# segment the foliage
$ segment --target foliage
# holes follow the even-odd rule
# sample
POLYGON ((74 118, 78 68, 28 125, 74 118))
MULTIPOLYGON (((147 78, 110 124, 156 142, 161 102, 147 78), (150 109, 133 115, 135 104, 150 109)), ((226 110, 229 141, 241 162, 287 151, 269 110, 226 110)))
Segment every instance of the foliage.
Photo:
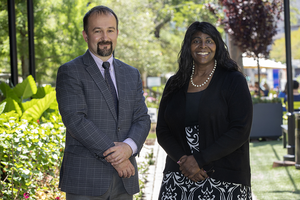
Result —
MULTIPOLYGON (((82 0, 53 0, 51 1, 43 0, 33 1, 34 17, 34 34, 35 56, 36 78, 37 83, 55 83, 56 73, 58 67, 62 64, 84 53, 86 49, 85 41, 81 39, 81 26, 83 14, 87 11, 86 2, 82 0)), ((18 63, 18 70, 20 75, 25 79, 29 74, 28 34, 27 19, 27 1, 21 0, 15 0, 16 24, 17 51, 18 63)), ((3 1, 0 6, 0 26, 2 27, 0 31, 0 60, 1 72, 10 72, 9 45, 7 1, 3 1)))
POLYGON ((57 108, 56 95, 55 89, 48 85, 37 89, 36 84, 32 76, 30 75, 21 83, 17 84, 15 88, 10 88, 6 83, 2 82, 0 85, 0 89, 2 93, 5 98, 3 102, 7 103, 6 104, 3 112, 9 112, 13 110, 19 115, 20 119, 25 119, 28 121, 36 120, 40 118, 45 111, 49 108, 53 109, 57 108))
POLYGON ((18 199, 26 193, 30 194, 28 199, 42 199, 38 197, 45 192, 51 192, 51 194, 58 196, 60 195, 57 187, 58 169, 62 157, 64 146, 64 136, 65 130, 57 109, 38 120, 29 122, 25 119, 20 120, 18 114, 13 111, 0 114, 0 129, 1 133, 0 138, 0 159, 1 163, 0 168, 1 179, 0 190, 0 197, 5 200, 18 199))
MULTIPOLYGON (((285 48, 285 37, 282 37, 282 38, 275 40, 273 46, 272 44, 272 49, 270 53, 270 58, 280 62, 285 63, 286 61, 286 53, 284 49, 282 48, 285 48)), ((291 49, 292 55, 291 55, 293 59, 297 59, 300 60, 300 47, 299 49, 300 43, 299 39, 300 31, 300 27, 298 30, 292 31, 291 32, 291 49)))
POLYGON ((169 26, 173 27, 174 31, 178 30, 181 31, 185 31, 186 27, 188 27, 192 22, 197 21, 206 21, 215 24, 216 18, 206 9, 205 4, 212 2, 217 2, 216 0, 212 1, 204 0, 200 4, 198 0, 166 0, 168 1, 162 0, 149 0, 149 6, 152 10, 155 15, 155 20, 154 18, 155 26, 155 32, 154 30, 155 37, 159 38, 161 36, 160 31, 164 28, 169 26))
MULTIPOLYGON (((226 16, 227 17, 220 19, 221 23, 224 27, 225 31, 232 36, 234 40, 234 44, 240 48, 244 52, 249 56, 255 57, 257 58, 263 56, 268 57, 270 49, 268 47, 273 41, 273 37, 277 32, 277 23, 281 18, 280 14, 281 14, 283 8, 282 1, 278 0, 265 0, 267 1, 260 0, 248 1, 244 0, 234 1, 223 0, 219 0, 220 5, 225 8, 223 10, 226 16)), ((210 9, 216 16, 220 8, 216 8, 210 5, 210 9)))
POLYGON ((64 144, 64 136, 65 130, 59 114, 54 88, 48 85, 43 87, 37 88, 34 80, 32 76, 28 76, 23 82, 18 84, 13 88, 2 82, 0 86, 0 90, 5 98, 0 105, 0 172, 1 178, 0 191, 0 196, 4 199, 18 199, 22 196, 29 199, 41 199, 41 195, 45 196, 44 192, 54 194, 60 195, 57 187, 58 171, 62 156, 64 144))
POLYGON ((279 98, 274 98, 270 99, 257 97, 252 97, 252 102, 253 104, 262 103, 281 103, 281 99, 279 98))
MULTIPOLYGON (((85 13, 95 5, 105 5, 110 7, 116 12, 119 17, 120 23, 120 31, 115 56, 140 70, 144 80, 148 75, 153 76, 157 76, 176 70, 177 66, 177 57, 186 27, 195 20, 216 22, 216 20, 203 5, 207 0, 200 4, 199 1, 175 0, 140 0, 97 0, 88 2, 84 0, 39 0, 34 2, 34 33, 36 77, 35 79, 39 86, 45 83, 55 85, 56 73, 59 66, 83 54, 88 47, 82 37, 82 20, 85 13), (155 31, 159 29, 160 37, 155 37, 155 31)), ((20 0, 15 0, 17 36, 17 55, 18 59, 19 73, 23 78, 27 77, 29 73, 27 16, 26 1, 20 0)), ((0 31, 0 72, 10 72, 10 67, 7 1, 0 5, 0 25, 2 28, 0 31)))
POLYGON ((150 89, 146 89, 144 95, 146 104, 148 108, 157 108, 159 107, 159 103, 161 99, 164 88, 164 85, 157 87, 153 87, 150 89))

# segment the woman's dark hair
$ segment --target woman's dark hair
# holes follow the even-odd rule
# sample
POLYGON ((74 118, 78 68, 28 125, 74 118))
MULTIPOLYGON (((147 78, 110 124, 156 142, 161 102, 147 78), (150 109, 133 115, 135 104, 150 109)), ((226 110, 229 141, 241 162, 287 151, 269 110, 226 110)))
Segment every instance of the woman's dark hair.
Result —
POLYGON ((191 52, 191 47, 192 37, 195 33, 200 32, 204 33, 208 35, 212 38, 216 45, 215 61, 217 59, 217 67, 221 67, 233 71, 237 71, 239 70, 238 66, 235 61, 233 61, 230 57, 227 46, 224 42, 218 30, 211 24, 207 22, 200 22, 196 21, 190 25, 186 32, 182 45, 181 49, 178 55, 178 60, 179 66, 178 70, 171 80, 171 81, 168 85, 165 92, 165 96, 181 88, 190 78, 192 72, 193 58, 191 52))
POLYGON ((109 13, 113 14, 116 20, 117 29, 118 31, 118 18, 116 14, 115 14, 113 10, 105 6, 97 6, 95 7, 94 7, 86 13, 83 19, 83 22, 84 30, 87 34, 88 32, 88 20, 91 14, 96 13, 101 14, 105 14, 109 13))

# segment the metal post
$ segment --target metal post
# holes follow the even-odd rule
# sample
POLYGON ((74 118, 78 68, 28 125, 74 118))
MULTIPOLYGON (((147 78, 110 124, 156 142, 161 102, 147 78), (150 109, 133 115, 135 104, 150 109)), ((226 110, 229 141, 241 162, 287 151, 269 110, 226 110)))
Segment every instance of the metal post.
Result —
POLYGON ((295 162, 296 160, 295 165, 296 169, 300 169, 300 112, 295 112, 295 120, 296 118, 295 122, 296 126, 295 124, 295 151, 296 149, 295 156, 295 162))
POLYGON ((285 161, 295 161, 295 120, 293 104, 293 82, 292 78, 293 78, 292 74, 291 55, 291 46, 290 25, 290 17, 289 0, 284 0, 284 14, 285 30, 286 60, 287 70, 288 96, 288 114, 287 112, 288 120, 288 143, 287 145, 288 155, 285 155, 284 158, 285 161))
POLYGON ((259 98, 261 98, 261 94, 260 79, 260 68, 259 61, 259 57, 257 57, 257 61, 258 73, 258 94, 259 98))
POLYGON ((295 116, 294 112, 289 112, 287 113, 288 119, 288 139, 286 147, 287 149, 287 155, 284 155, 284 161, 295 161, 295 116))
POLYGON ((29 45, 29 72, 33 77, 35 80, 35 57, 34 40, 34 20, 33 1, 31 0, 27 0, 27 9, 28 23, 28 27, 29 45))
POLYGON ((17 58, 17 45, 16 38, 15 13, 15 1, 13 0, 7 0, 8 8, 9 29, 10 47, 10 54, 11 72, 11 82, 14 87, 17 83, 18 85, 18 68, 17 63, 18 65, 17 58))

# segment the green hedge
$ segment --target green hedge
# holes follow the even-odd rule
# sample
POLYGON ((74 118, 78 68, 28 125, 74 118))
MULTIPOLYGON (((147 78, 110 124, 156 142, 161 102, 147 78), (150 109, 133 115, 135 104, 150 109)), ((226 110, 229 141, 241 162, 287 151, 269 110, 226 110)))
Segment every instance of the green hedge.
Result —
POLYGON ((1 95, 5 99, 1 102, 0 109, 0 173, 1 178, 0 189, 0 199, 6 200, 23 199, 62 199, 63 195, 59 191, 57 186, 59 174, 59 168, 63 154, 65 141, 65 128, 62 122, 58 109, 55 89, 49 85, 39 88, 37 88, 33 78, 29 75, 24 81, 13 88, 2 82, 0 85, 1 95))
POLYGON ((26 120, 19 120, 19 116, 14 112, 4 113, 0 115, 0 129, 1 133, 0 138, 1 181, 0 190, 0 196, 5 200, 19 199, 29 197, 26 199, 41 199, 46 193, 50 193, 54 199, 61 196, 61 195, 57 187, 59 168, 64 148, 64 137, 65 129, 62 123, 58 110, 48 113, 48 118, 43 117, 36 122, 29 122, 26 120))

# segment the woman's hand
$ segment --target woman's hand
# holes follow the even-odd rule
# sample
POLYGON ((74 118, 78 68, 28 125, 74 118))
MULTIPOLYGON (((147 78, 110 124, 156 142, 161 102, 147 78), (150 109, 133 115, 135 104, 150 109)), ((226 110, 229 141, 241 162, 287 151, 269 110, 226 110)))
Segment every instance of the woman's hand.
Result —
POLYGON ((202 167, 198 173, 197 173, 191 178, 189 179, 192 180, 194 182, 196 182, 204 180, 207 178, 208 178, 208 176, 204 169, 202 167))
POLYGON ((200 171, 200 169, 197 162, 196 161, 193 155, 189 155, 191 156, 183 156, 179 161, 181 162, 177 163, 180 165, 180 170, 182 174, 186 177, 190 178, 191 179, 194 175, 200 171))
POLYGON ((178 162, 178 163, 180 166, 180 170, 183 175, 188 178, 195 182, 202 180, 203 180, 208 177, 206 173, 203 169, 200 169, 198 164, 195 159, 193 155, 188 156, 184 155, 185 156, 182 156, 178 162))

